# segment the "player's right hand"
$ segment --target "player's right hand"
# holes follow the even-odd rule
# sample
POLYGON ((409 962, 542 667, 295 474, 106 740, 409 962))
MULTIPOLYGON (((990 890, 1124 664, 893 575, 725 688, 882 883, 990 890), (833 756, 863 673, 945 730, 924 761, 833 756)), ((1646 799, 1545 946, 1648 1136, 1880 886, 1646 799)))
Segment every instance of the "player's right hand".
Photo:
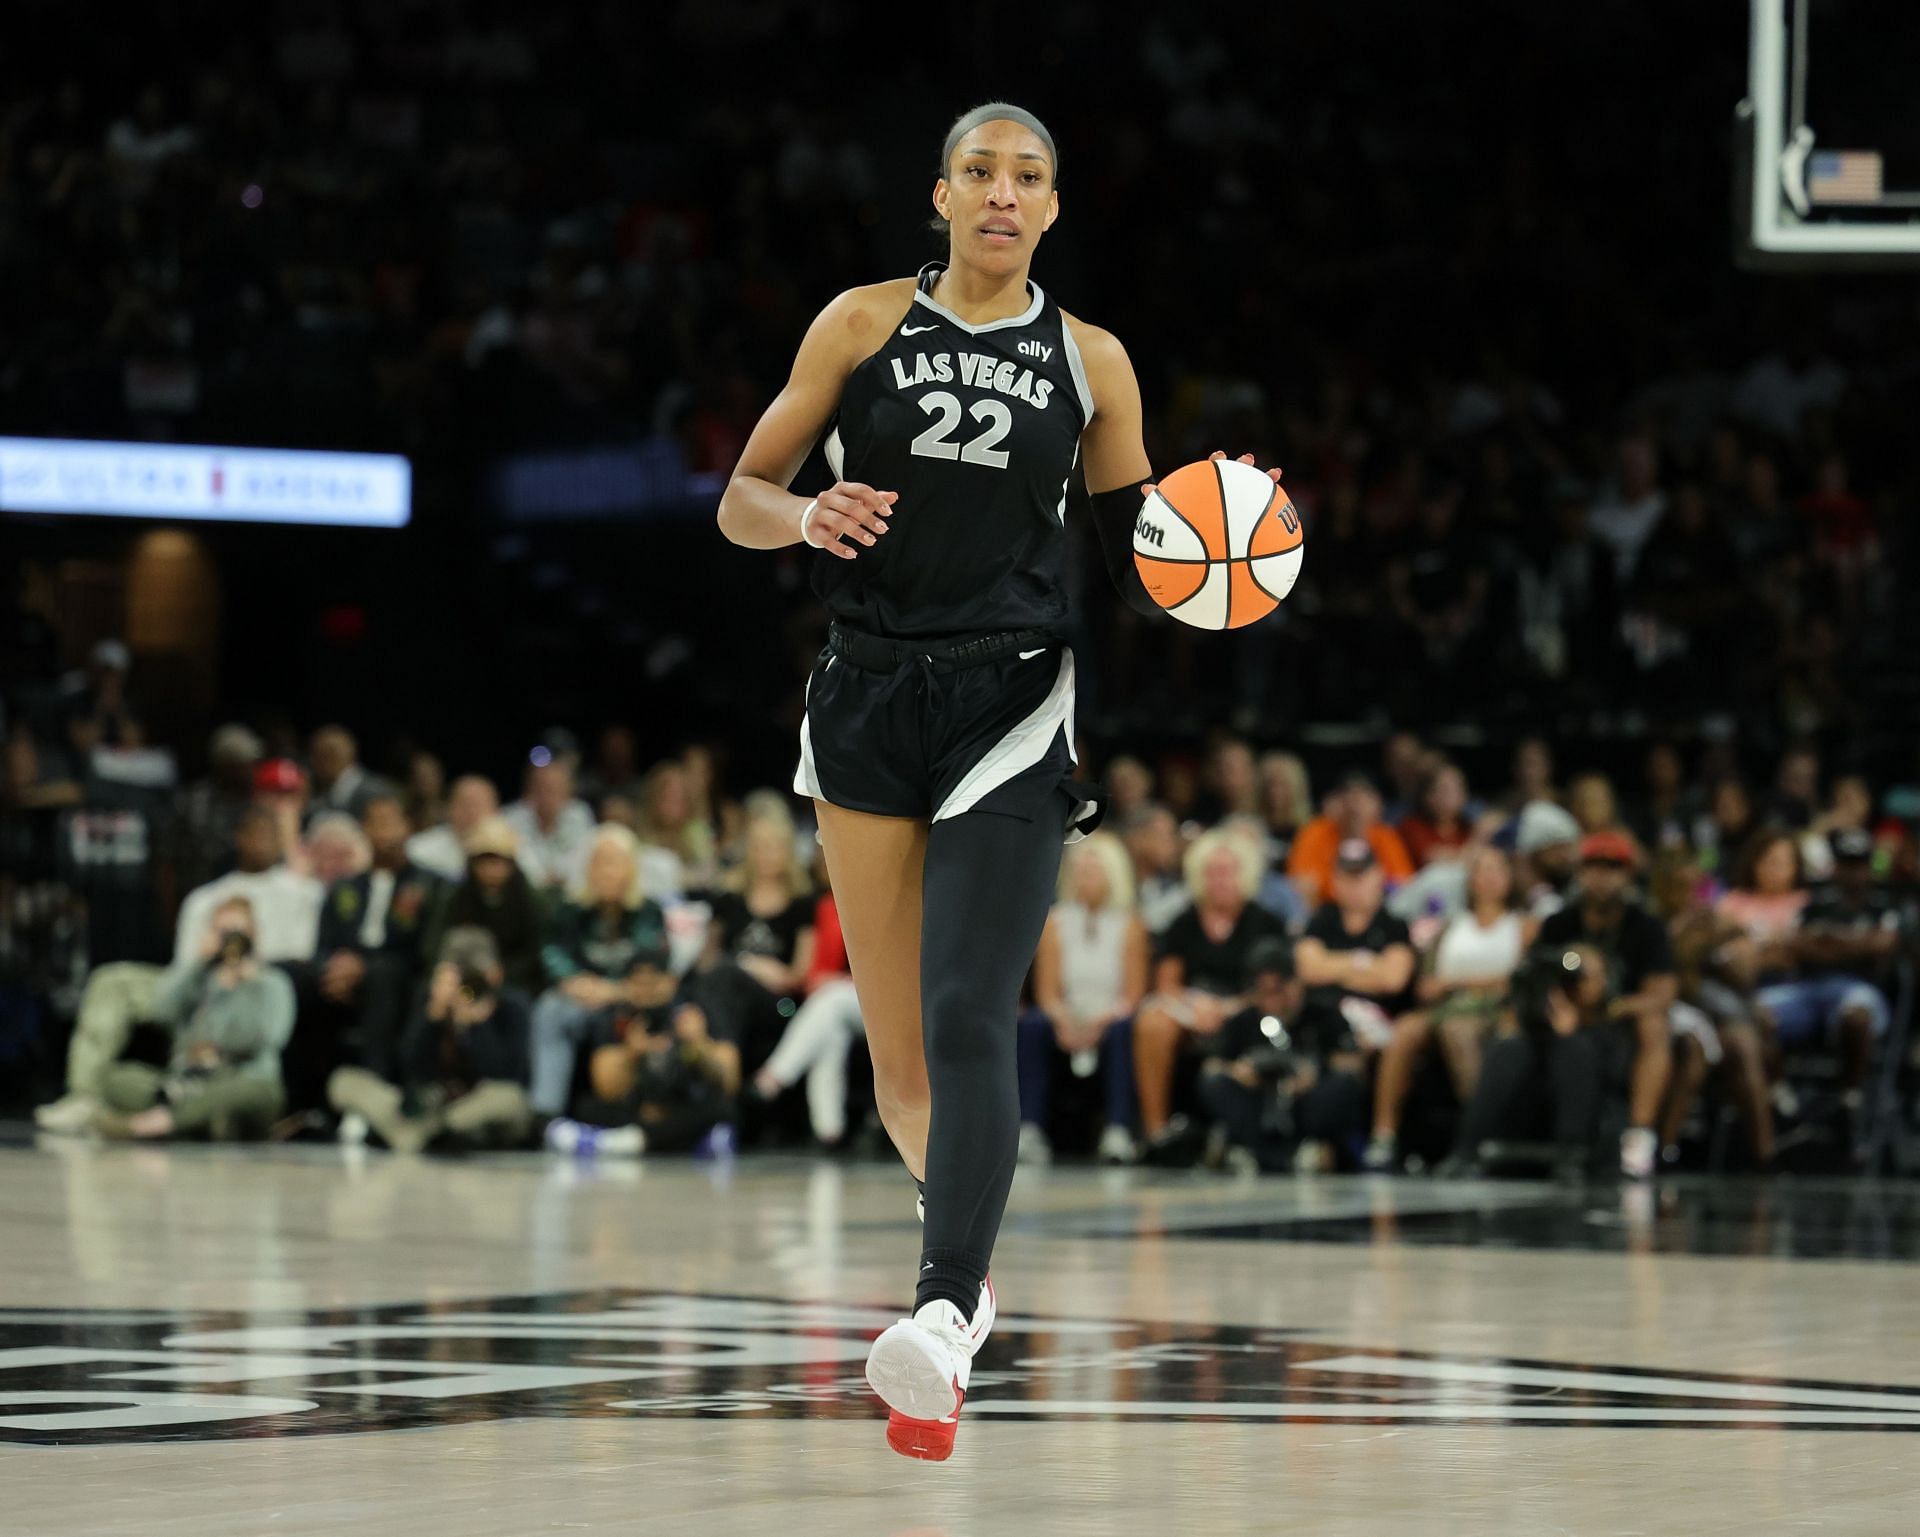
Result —
POLYGON ((812 512, 803 519, 802 534, 804 542, 849 560, 857 557, 856 545, 872 546, 888 530, 887 522, 899 493, 891 491, 879 491, 861 483, 840 481, 817 497, 812 512))

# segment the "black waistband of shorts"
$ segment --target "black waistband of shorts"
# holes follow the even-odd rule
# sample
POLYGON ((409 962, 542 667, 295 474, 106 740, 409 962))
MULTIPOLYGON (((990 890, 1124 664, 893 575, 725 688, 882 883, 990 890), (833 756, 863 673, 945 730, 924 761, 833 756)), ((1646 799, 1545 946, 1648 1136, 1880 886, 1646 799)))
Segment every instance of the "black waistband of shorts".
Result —
POLYGON ((855 629, 836 620, 829 625, 828 647, 854 665, 871 671, 888 671, 923 659, 935 668, 956 669, 987 663, 1010 652, 1054 645, 1058 637, 1046 628, 1030 628, 954 637, 907 639, 891 639, 855 629))

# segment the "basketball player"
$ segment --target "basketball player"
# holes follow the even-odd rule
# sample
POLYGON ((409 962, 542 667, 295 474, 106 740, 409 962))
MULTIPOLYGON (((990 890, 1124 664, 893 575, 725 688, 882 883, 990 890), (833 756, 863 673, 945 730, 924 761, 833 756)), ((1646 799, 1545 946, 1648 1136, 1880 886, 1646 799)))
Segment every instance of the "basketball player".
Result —
POLYGON ((950 1455, 972 1357, 993 1322, 988 1266, 1013 1174, 1019 1123, 1016 1068, 1017 1000, 1053 895, 1062 847, 1098 821, 1099 799, 1072 780, 1074 659, 1056 633, 1066 614, 1064 524, 1070 484, 1081 474, 1111 575, 1130 606, 1157 616, 1131 561, 1131 526, 1151 485, 1137 380, 1115 337, 1066 313, 1027 276, 1036 245, 1059 215, 1055 140, 1035 115, 1003 102, 966 112, 948 133, 932 195, 950 252, 908 277, 846 290, 808 328, 786 386, 757 424, 719 506, 720 529, 736 544, 768 550, 803 541, 818 550, 813 581, 832 622, 808 684, 795 791, 813 798, 874 1066, 877 1109, 923 1195, 924 1232, 913 1313, 875 1340, 866 1377, 891 1410, 888 1443, 904 1455, 938 1461, 950 1455), (821 436, 834 485, 811 496, 786 489, 821 436))

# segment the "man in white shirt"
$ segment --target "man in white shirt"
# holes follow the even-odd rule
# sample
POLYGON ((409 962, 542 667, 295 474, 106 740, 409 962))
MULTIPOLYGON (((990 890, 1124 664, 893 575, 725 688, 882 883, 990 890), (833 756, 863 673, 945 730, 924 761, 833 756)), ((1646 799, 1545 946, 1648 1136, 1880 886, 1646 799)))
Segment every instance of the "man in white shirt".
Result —
POLYGON ((208 920, 221 903, 242 896, 253 906, 258 952, 262 960, 277 963, 312 959, 324 887, 317 879, 297 874, 280 861, 279 835, 270 811, 256 806, 243 813, 235 831, 236 869, 188 893, 178 915, 173 967, 182 968, 194 965, 208 920))
POLYGON ((581 881, 595 825, 592 809, 574 796, 573 772, 563 759, 535 763, 527 770, 523 798, 507 808, 504 815, 519 841, 519 860, 530 881, 540 890, 565 889, 581 881))
POLYGON ((455 780, 449 793, 447 822, 421 831, 410 838, 406 846, 407 858, 415 865, 451 881, 461 880, 466 874, 466 841, 481 821, 499 811, 498 794, 491 781, 479 775, 467 775, 455 780))

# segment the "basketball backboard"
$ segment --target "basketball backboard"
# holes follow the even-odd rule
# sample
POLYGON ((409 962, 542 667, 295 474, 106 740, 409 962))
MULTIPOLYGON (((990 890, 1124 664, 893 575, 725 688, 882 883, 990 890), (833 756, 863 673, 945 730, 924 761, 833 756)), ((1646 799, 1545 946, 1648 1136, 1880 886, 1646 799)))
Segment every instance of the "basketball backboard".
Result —
POLYGON ((1748 94, 1736 110, 1735 242, 1742 265, 1764 269, 1920 266, 1920 127, 1911 106, 1916 7, 1911 0, 1750 0, 1748 94))

